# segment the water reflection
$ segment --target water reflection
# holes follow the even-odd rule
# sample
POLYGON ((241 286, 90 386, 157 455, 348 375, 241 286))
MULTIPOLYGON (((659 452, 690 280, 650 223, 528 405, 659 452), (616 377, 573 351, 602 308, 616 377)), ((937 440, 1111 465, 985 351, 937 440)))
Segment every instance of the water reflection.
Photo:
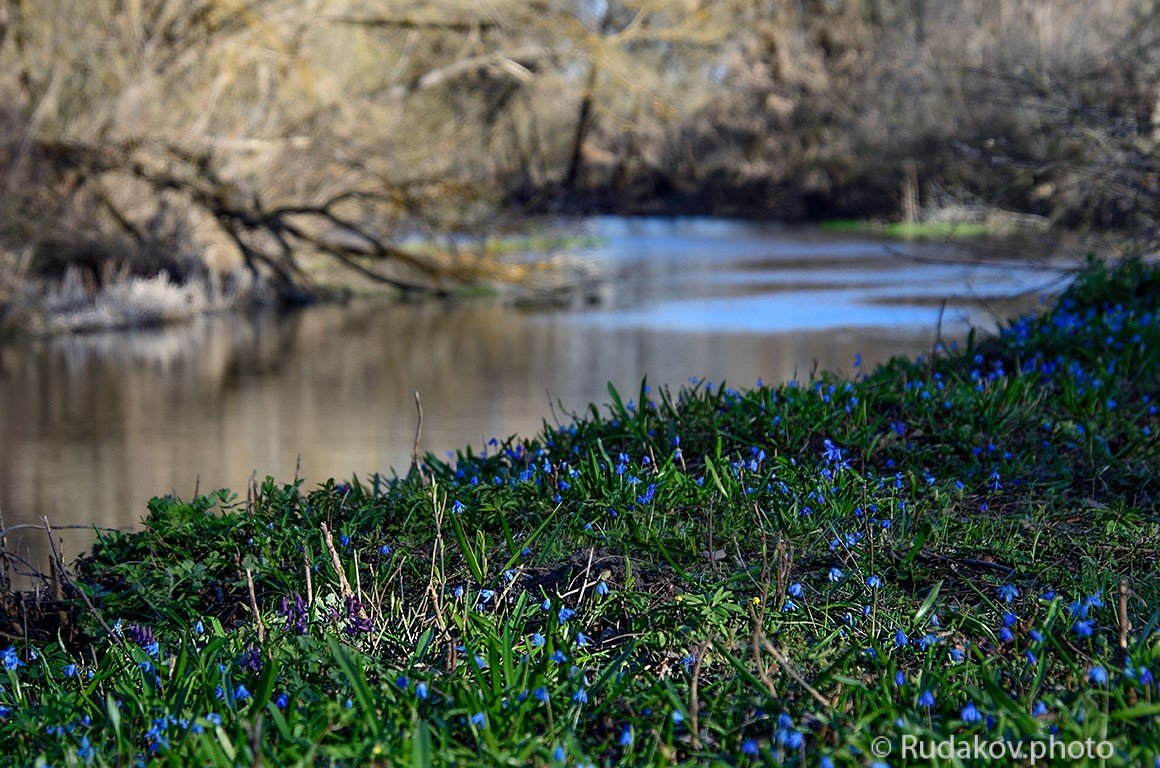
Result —
MULTIPOLYGON (((865 304, 852 312, 859 272, 831 274, 833 291, 813 274, 807 292, 764 283, 804 280, 801 268, 758 270, 744 261, 778 252, 778 236, 735 233, 720 250, 694 244, 681 252, 672 233, 657 236, 664 242, 633 250, 634 235, 612 240, 604 249, 624 273, 609 306, 570 312, 526 312, 487 303, 330 306, 299 313, 206 318, 189 325, 159 331, 97 334, 0 347, 0 505, 7 525, 38 522, 43 514, 55 525, 79 523, 121 528, 139 523, 146 498, 171 491, 187 497, 196 487, 244 489, 251 472, 292 478, 299 455, 307 483, 408 467, 415 426, 414 391, 420 391, 424 408, 423 448, 439 453, 499 436, 534 433, 552 414, 549 397, 574 410, 607 398, 607 382, 632 392, 646 374, 651 382, 678 386, 692 376, 742 385, 806 375, 813 366, 849 370, 856 352, 870 365, 894 355, 928 350, 933 334, 933 307, 865 304), (835 323, 810 322, 816 316, 834 317, 835 323), (873 312, 882 312, 879 322, 866 322, 873 312), (711 257, 719 269, 704 268, 711 257)), ((15 538, 33 560, 44 563, 47 550, 43 532, 15 538)), ((828 257, 865 259, 875 244, 838 242, 828 257)), ((89 532, 64 532, 66 547, 75 555, 92 539, 89 532)), ((880 272, 866 269, 864 290, 882 282, 880 272)), ((906 276, 929 292, 929 273, 906 276)), ((823 249, 823 243, 796 243, 796 250, 823 249)))

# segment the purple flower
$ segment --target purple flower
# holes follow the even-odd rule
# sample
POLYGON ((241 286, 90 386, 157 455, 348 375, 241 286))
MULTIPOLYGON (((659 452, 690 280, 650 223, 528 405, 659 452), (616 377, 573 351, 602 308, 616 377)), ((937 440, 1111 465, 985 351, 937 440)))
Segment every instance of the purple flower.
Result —
POLYGON ((301 594, 295 593, 291 596, 283 597, 279 613, 285 617, 285 625, 286 631, 301 635, 307 633, 308 627, 308 608, 305 600, 301 594))
POLYGON ((237 663, 240 668, 246 669, 255 673, 261 673, 262 665, 261 653, 259 649, 255 647, 249 647, 238 658, 237 663))
POLYGON ((354 597, 347 598, 346 615, 347 624, 345 631, 348 635, 355 636, 367 634, 373 631, 373 622, 367 617, 360 601, 354 597))
POLYGON ((153 632, 151 628, 135 624, 131 624, 125 631, 125 634, 128 639, 144 649, 149 646, 156 646, 156 642, 153 632))

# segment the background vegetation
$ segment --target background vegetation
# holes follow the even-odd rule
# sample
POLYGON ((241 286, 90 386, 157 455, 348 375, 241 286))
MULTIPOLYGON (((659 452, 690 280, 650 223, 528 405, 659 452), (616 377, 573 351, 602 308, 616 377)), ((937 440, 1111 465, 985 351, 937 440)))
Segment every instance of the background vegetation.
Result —
POLYGON ((92 292, 125 276, 152 277, 163 271, 179 285, 197 278, 210 305, 243 297, 309 301, 321 287, 311 254, 404 292, 445 293, 482 280, 525 283, 535 271, 512 260, 467 254, 451 239, 415 254, 408 238, 487 230, 542 211, 686 212, 800 218, 919 215, 923 206, 977 218, 992 206, 1045 215, 1060 223, 1156 231, 1159 47, 1152 0, 1106 0, 1102 2, 847 0, 697 2, 693 0, 596 0, 365 2, 358 0, 97 0, 87 3, 6 1, 0 8, 0 275, 0 300, 12 311, 14 299, 78 271, 71 293, 92 292), (230 275, 210 286, 208 271, 230 275))

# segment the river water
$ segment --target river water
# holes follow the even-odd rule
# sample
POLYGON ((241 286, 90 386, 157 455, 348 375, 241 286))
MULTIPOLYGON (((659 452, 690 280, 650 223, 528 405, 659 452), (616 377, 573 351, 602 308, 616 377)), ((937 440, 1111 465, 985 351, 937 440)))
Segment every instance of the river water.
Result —
MULTIPOLYGON (((814 366, 852 373, 856 354, 867 368, 894 355, 929 352, 941 315, 942 338, 962 337, 970 323, 994 328, 996 315, 1034 306, 1039 292, 1059 285, 1056 273, 1044 268, 1016 269, 994 264, 962 245, 931 243, 896 246, 871 238, 733 221, 606 218, 559 226, 595 238, 586 255, 611 277, 598 304, 570 309, 517 309, 488 300, 403 304, 361 302, 288 313, 267 312, 201 318, 191 324, 157 330, 80 335, 0 346, 0 505, 6 526, 35 523, 131 527, 139 524, 150 496, 230 486, 242 493, 252 472, 289 481, 298 467, 308 483, 408 468, 417 420, 413 392, 420 392, 424 413, 422 449, 438 453, 539 429, 543 420, 606 399, 609 381, 631 397, 647 374, 650 384, 682 385, 692 377, 740 387, 807 377, 814 366)), ((44 533, 20 530, 7 543, 35 562, 43 563, 47 552, 44 533)), ((91 541, 92 531, 62 530, 66 555, 76 555, 91 541)))

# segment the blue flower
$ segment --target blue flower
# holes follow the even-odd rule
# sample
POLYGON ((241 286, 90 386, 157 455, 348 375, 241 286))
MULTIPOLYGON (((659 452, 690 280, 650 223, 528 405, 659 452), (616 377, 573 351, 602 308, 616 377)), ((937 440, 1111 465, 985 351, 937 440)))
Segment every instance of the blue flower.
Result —
POLYGON ((881 588, 882 584, 882 581, 880 577, 876 575, 871 575, 866 581, 867 586, 873 589, 881 588))
POLYGON ((630 726, 626 725, 623 729, 619 741, 620 746, 625 747, 631 746, 633 743, 633 735, 630 726))
POLYGON ((558 612, 558 622, 562 625, 575 615, 576 611, 566 607, 561 607, 558 612))
POLYGON ((87 736, 82 736, 80 747, 77 752, 77 756, 86 764, 92 761, 95 755, 95 750, 90 743, 87 736))
POLYGON ((836 567, 832 567, 828 574, 828 578, 830 582, 835 582, 841 581, 844 576, 844 574, 842 570, 836 567))
POLYGON ((478 728, 482 729, 482 728, 486 727, 486 717, 484 713, 480 712, 471 715, 471 723, 478 728))
POLYGON ((1090 671, 1089 678, 1092 682, 1098 685, 1105 685, 1108 681, 1108 672, 1101 666, 1094 666, 1090 671))
POLYGON ((895 674, 894 679, 894 685, 897 687, 901 687, 906 684, 906 676, 903 670, 899 669, 895 674))
POLYGON ((1078 637, 1083 638, 1088 638, 1092 636, 1093 632, 1093 622, 1086 620, 1080 620, 1082 621, 1077 621, 1073 627, 1073 630, 1078 637))
POLYGON ((556 650, 553 654, 551 658, 555 663, 560 664, 567 662, 568 660, 567 656, 560 650, 556 650))
POLYGON ((14 647, 10 647, 0 652, 0 654, 4 667, 8 670, 14 670, 25 664, 20 660, 14 647))
POLYGON ((576 638, 576 644, 581 647, 586 646, 590 643, 590 638, 582 632, 578 632, 576 638))
POLYGON ((596 585, 595 590, 596 593, 601 596, 607 596, 609 593, 609 588, 606 583, 602 580, 596 585))
POLYGON ((427 682, 420 682, 416 684, 415 690, 417 697, 421 700, 425 700, 429 695, 427 682))
POLYGON ((781 609, 784 612, 792 612, 797 610, 798 606, 791 600, 787 598, 781 609))
POLYGON ((77 675, 77 665, 70 663, 63 668, 63 674, 67 677, 73 677, 77 675))
POLYGON ((533 648, 538 648, 544 646, 546 642, 545 638, 542 634, 537 631, 533 635, 531 639, 531 644, 533 648))
POLYGON ((973 724, 981 722, 982 718, 981 714, 976 705, 972 702, 968 701, 961 711, 961 718, 964 723, 973 724))
POLYGON ((1044 702, 1038 701, 1033 707, 1032 712, 1033 716, 1037 717, 1041 717, 1047 714, 1048 710, 1044 702))
POLYGON ((550 699, 549 691, 545 687, 542 686, 535 689, 532 694, 535 699, 545 704, 549 703, 550 699))
POLYGON ((918 706, 927 709, 933 708, 935 706, 936 700, 932 691, 928 689, 921 694, 918 700, 918 706))
POLYGON ((895 636, 895 643, 897 647, 904 647, 909 644, 909 640, 903 629, 897 629, 895 636))
POLYGON ((756 757, 760 754, 757 742, 753 739, 746 739, 741 746, 742 753, 750 757, 756 757))
POLYGON ((251 694, 244 686, 239 684, 236 689, 234 693, 234 697, 236 701, 241 701, 250 698, 251 694))
POLYGON ((584 688, 580 688, 573 694, 572 699, 574 702, 583 704, 589 701, 587 690, 584 688))
POLYGON ((553 760, 561 763, 565 762, 566 758, 566 754, 564 748, 561 746, 557 746, 553 753, 553 760))
POLYGON ((674 710, 672 713, 671 718, 674 725, 681 724, 684 720, 684 716, 680 711, 674 710))
POLYGON ((1006 603, 1009 604, 1020 595, 1019 590, 1014 585, 1006 584, 1001 586, 997 589, 999 597, 1006 603))
POLYGON ((279 694, 275 701, 276 707, 280 710, 285 710, 287 707, 289 702, 287 694, 284 692, 279 694))
POLYGON ((792 596, 797 598, 801 598, 804 594, 804 590, 803 586, 799 583, 795 582, 788 587, 788 593, 792 596))

